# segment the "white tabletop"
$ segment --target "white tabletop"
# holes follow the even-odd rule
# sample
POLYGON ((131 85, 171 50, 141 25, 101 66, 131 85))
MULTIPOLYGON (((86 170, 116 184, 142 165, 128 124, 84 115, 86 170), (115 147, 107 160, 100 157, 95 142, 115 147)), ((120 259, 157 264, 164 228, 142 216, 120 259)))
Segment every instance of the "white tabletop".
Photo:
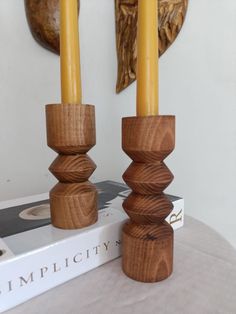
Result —
POLYGON ((11 314, 43 314, 48 313, 67 314, 140 314, 226 314, 236 314, 236 251, 217 233, 202 223, 190 217, 186 217, 185 227, 175 232, 175 248, 174 273, 170 278, 160 283, 148 284, 136 282, 128 278, 123 274, 120 266, 121 258, 113 261, 47 292, 7 312, 11 314))

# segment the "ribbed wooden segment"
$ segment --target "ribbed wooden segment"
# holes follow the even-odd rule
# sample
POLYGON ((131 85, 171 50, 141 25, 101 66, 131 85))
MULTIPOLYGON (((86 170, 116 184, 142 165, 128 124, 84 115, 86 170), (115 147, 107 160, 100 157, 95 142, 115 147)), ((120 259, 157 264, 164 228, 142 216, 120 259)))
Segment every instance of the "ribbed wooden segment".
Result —
POLYGON ((143 163, 133 162, 125 172, 123 175, 123 179, 132 190, 137 193, 149 195, 155 194, 159 194, 170 184, 173 179, 173 175, 164 163, 160 162, 154 163, 143 163))
POLYGON ((132 192, 126 199, 123 203, 123 207, 126 212, 133 222, 140 224, 149 224, 158 223, 165 220, 165 218, 169 215, 173 208, 173 204, 165 195, 161 195, 158 197, 155 195, 147 195, 137 194, 132 192))
POLYGON ((89 156, 85 154, 81 155, 59 155, 54 161, 49 168, 50 172, 61 182, 72 182, 70 183, 82 182, 88 179, 92 174, 96 168, 96 167, 95 163, 91 160, 89 156))
POLYGON ((135 117, 123 118, 122 123, 122 148, 133 161, 123 175, 123 179, 133 191, 123 203, 124 208, 131 220, 124 226, 122 242, 123 246, 123 257, 122 266, 125 273, 131 278, 139 281, 148 282, 154 282, 162 280, 166 278, 172 273, 173 263, 173 231, 171 226, 165 222, 165 218, 169 215, 173 207, 172 203, 167 199, 163 192, 173 179, 172 174, 163 161, 173 150, 175 145, 175 116, 151 116, 149 117, 135 117))
POLYGON ((98 217, 97 208, 97 192, 95 186, 91 183, 88 180, 96 168, 95 163, 86 154, 88 150, 94 146, 96 142, 95 129, 95 113, 94 106, 88 105, 46 105, 47 136, 48 146, 60 154, 51 165, 49 169, 59 182, 50 192, 50 204, 52 224, 56 227, 66 229, 73 229, 86 227, 96 222, 98 217))

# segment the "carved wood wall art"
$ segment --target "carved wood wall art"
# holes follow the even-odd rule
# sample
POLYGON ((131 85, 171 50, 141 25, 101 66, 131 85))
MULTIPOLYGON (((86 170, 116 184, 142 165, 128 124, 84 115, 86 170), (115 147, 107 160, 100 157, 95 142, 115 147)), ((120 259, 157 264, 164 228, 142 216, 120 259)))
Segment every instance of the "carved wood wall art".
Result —
MULTIPOLYGON (((118 68, 118 73, 116 89, 117 93, 120 92, 131 84, 136 78, 137 47, 136 46, 138 0, 115 0, 116 22, 116 40, 117 46, 118 68)), ((159 0, 159 55, 161 56, 169 47, 173 43, 182 27, 187 10, 188 0, 159 0)))
MULTIPOLYGON (((29 27, 34 38, 40 45, 49 50, 53 52, 58 54, 60 53, 59 24, 59 0, 25 0, 25 7, 26 15, 29 27)), ((78 0, 78 5, 81 2, 78 0)))

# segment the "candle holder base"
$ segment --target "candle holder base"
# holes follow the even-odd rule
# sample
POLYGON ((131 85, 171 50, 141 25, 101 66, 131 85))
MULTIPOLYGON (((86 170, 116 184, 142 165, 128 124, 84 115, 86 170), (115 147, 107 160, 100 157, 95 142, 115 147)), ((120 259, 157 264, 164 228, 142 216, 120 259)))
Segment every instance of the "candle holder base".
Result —
POLYGON ((123 228, 123 237, 122 241, 123 249, 123 270, 128 277, 141 282, 157 282, 165 279, 171 275, 173 266, 173 228, 167 223, 162 223, 159 225, 139 225, 128 221, 123 228))
POLYGON ((95 130, 95 111, 94 106, 88 105, 46 105, 47 140, 48 146, 58 153, 59 155, 51 165, 49 169, 54 176, 60 181, 50 192, 50 207, 52 224, 56 227, 64 229, 73 229, 86 227, 96 222, 98 217, 97 206, 97 192, 95 187, 88 179, 96 168, 95 163, 90 159, 86 153, 94 146, 96 141, 95 130))
POLYGON ((126 275, 135 280, 145 282, 156 282, 169 277, 172 272, 173 266, 173 232, 172 227, 164 221, 171 211, 173 206, 163 192, 173 179, 172 174, 163 161, 174 149, 175 138, 174 134, 175 124, 175 120, 174 116, 151 116, 147 117, 135 117, 123 118, 122 123, 122 147, 125 152, 133 161, 123 175, 123 179, 132 190, 132 192, 124 202, 123 206, 131 220, 124 225, 122 238, 123 254, 122 267, 126 275))

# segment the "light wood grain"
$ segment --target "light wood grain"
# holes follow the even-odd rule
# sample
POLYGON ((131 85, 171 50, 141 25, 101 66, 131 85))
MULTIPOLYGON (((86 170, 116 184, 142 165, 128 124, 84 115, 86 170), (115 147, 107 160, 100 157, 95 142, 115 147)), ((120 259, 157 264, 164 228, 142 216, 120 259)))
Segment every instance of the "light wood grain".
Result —
POLYGON ((125 152, 133 161, 123 175, 123 179, 132 190, 132 192, 124 202, 122 206, 132 220, 124 225, 122 238, 123 248, 123 255, 122 266, 125 273, 131 278, 139 281, 148 282, 154 282, 162 280, 168 277, 172 273, 173 265, 173 232, 172 227, 164 221, 171 211, 173 206, 163 192, 173 179, 173 175, 164 163, 163 160, 173 151, 175 143, 175 120, 174 116, 152 116, 148 117, 135 117, 123 118, 122 123, 122 147, 125 152))
POLYGON ((94 106, 90 105, 75 105, 69 104, 61 105, 54 104, 46 106, 47 141, 48 146, 58 153, 67 154, 76 154, 85 153, 89 151, 96 143, 95 129, 95 113, 94 106))
MULTIPOLYGON (((137 28, 138 8, 137 10, 138 0, 115 0, 116 24, 116 41, 117 47, 118 71, 116 89, 117 93, 119 93, 131 84, 136 78, 137 48, 137 28)), ((187 12, 188 0, 159 0, 159 54, 160 56, 167 50, 177 37, 183 25, 186 13, 187 12)))
POLYGON ((82 228, 94 224, 97 220, 97 192, 95 187, 90 181, 85 181, 80 183, 58 183, 50 192, 50 204, 51 216, 52 224, 56 227, 64 229, 73 229, 82 228))
POLYGON ((88 179, 96 168, 95 164, 86 153, 96 144, 95 127, 95 113, 94 106, 90 105, 73 105, 69 104, 65 105, 55 105, 46 105, 47 142, 49 147, 59 153, 59 155, 50 166, 49 169, 60 182, 50 191, 50 205, 52 224, 56 227, 67 229, 83 228, 96 222, 98 217, 97 210, 97 192, 95 187, 88 179))

